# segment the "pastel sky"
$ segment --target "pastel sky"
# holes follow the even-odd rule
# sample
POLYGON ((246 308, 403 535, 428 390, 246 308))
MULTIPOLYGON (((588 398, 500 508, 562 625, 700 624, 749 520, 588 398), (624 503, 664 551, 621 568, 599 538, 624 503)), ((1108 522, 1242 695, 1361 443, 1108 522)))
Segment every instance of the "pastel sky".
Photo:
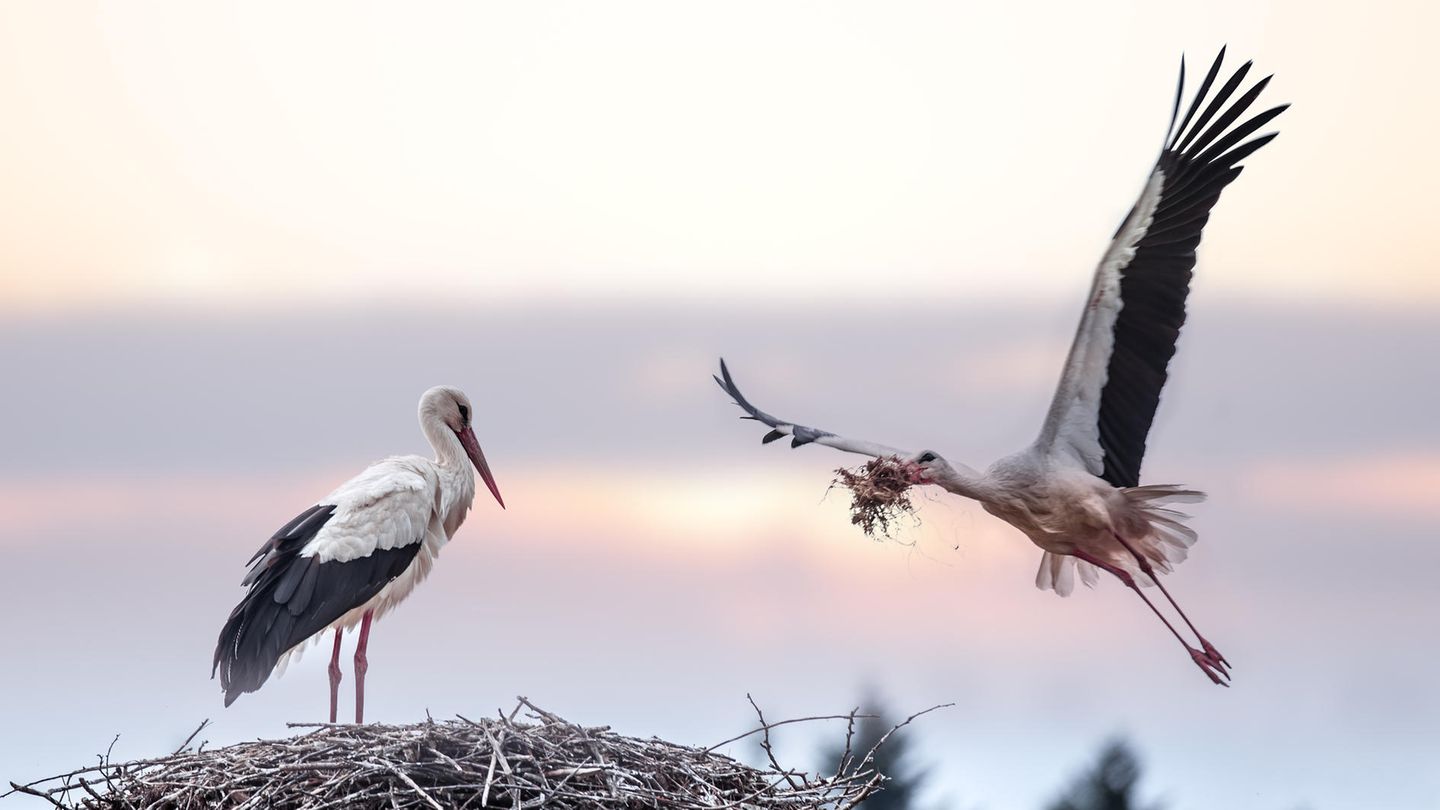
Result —
POLYGON ((1435 4, 1224 0, 1215 3, 1089 2, 418 3, 107 3, 19 1, 0 7, 0 170, 7 310, 182 299, 271 308, 304 300, 603 297, 858 298, 1025 293, 1083 281, 1083 273, 1136 195, 1163 133, 1180 53, 1202 68, 1222 42, 1276 76, 1269 97, 1292 102, 1282 139, 1229 195, 1206 245, 1211 288, 1282 297, 1322 295, 1389 301, 1440 300, 1429 190, 1440 174, 1429 38, 1440 16, 1435 4))
MULTIPOLYGON (((575 720, 706 745, 749 728, 748 691, 774 716, 843 712, 871 682, 900 710, 956 702, 917 728, 942 796, 965 808, 1037 808, 1113 733, 1129 734, 1147 759, 1147 789, 1177 810, 1426 808, 1440 790, 1440 660, 1426 634, 1440 619, 1440 501, 1434 205, 1437 70, 1426 49, 1440 16, 1430 5, 1057 3, 449 4, 222 5, 14 2, 0 9, 0 546, 9 572, 0 605, 0 779, 31 778, 87 762, 119 732, 118 755, 140 757, 172 748, 205 716, 213 744, 276 734, 324 712, 325 677, 317 654, 226 711, 207 669, 216 632, 239 595, 244 560, 280 524, 378 456, 424 451, 413 403, 429 384, 456 383, 476 399, 478 431, 510 509, 479 505, 427 584, 374 631, 368 704, 378 721, 491 712, 520 694, 575 720), (1041 420, 1095 257, 1137 190, 1163 130, 1180 51, 1202 62, 1222 43, 1276 77, 1268 95, 1297 104, 1213 217, 1144 477, 1208 490, 1193 522, 1203 538, 1171 589, 1237 665, 1234 689, 1211 687, 1132 595, 1108 582, 1064 601, 1032 587, 1039 551, 971 503, 937 494, 896 542, 873 543, 848 524, 843 497, 825 488, 846 455, 765 445, 708 379, 722 353, 762 408, 839 431, 982 465, 1029 442, 1041 420)), ((818 730, 781 740, 802 763, 818 730)))

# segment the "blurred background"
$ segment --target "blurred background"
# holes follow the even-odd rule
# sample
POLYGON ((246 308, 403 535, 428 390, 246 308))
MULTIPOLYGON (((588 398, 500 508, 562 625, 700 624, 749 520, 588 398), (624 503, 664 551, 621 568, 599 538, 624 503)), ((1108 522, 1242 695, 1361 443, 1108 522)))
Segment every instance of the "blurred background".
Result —
MULTIPOLYGON (((216 4, 36 2, 0 6, 0 553, 0 778, 28 780, 82 766, 119 734, 117 758, 168 753, 206 716, 211 744, 286 734, 285 721, 324 719, 327 685, 319 653, 225 711, 209 657, 250 555, 277 527, 373 459, 426 450, 413 411, 426 386, 458 384, 476 401, 476 427, 510 509, 478 506, 426 585, 374 630, 367 699, 372 720, 397 722, 509 708, 518 693, 575 721, 706 745, 753 727, 747 692, 774 718, 849 711, 868 684, 899 717, 940 702, 957 705, 916 722, 907 751, 925 774, 914 805, 1004 809, 1046 807, 1084 767, 1126 769, 1124 738, 1143 759, 1143 795, 1170 808, 1424 808, 1440 790, 1436 651, 1440 436, 1436 423, 1440 298, 1432 188, 1440 181, 1431 3, 886 3, 216 4), (1030 441, 1040 424, 1098 255, 1137 193, 1163 138, 1182 51, 1196 75, 1223 44, 1275 78, 1265 98, 1295 103, 1212 217, 1144 477, 1209 491, 1193 522, 1202 538, 1171 590, 1235 665, 1234 689, 1213 688, 1131 593, 1108 582, 1064 601, 1032 587, 1039 551, 970 502, 935 494, 897 539, 874 543, 849 524, 844 494, 826 492, 840 453, 767 445, 709 380, 723 354, 756 404, 781 416, 982 466, 1030 441)), ((798 728, 780 738, 781 755, 805 765, 838 729, 798 728)))

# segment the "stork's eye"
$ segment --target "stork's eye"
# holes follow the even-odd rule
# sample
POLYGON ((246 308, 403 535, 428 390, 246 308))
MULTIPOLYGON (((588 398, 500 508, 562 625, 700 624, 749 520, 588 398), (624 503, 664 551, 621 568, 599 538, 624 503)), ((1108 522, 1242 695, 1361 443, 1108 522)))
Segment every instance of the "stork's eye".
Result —
POLYGON ((470 420, 470 410, 468 406, 463 404, 459 404, 458 407, 463 422, 468 423, 470 420))
POLYGON ((938 458, 934 452, 928 451, 924 453, 917 459, 919 463, 929 463, 934 461, 938 458))

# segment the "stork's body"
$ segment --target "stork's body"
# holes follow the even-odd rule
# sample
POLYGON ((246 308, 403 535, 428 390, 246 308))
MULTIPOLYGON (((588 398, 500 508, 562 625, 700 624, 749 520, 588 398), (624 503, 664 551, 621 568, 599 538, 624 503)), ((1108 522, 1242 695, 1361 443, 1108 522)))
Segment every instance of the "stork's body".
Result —
POLYGON ((356 722, 363 722, 364 680, 368 665, 366 653, 371 623, 405 599, 430 572, 440 551, 462 524, 474 500, 476 470, 503 507, 499 492, 471 427, 471 405, 463 393, 451 387, 436 387, 426 392, 419 404, 420 425, 435 451, 434 460, 416 456, 391 457, 376 463, 283 526, 251 559, 252 567, 242 583, 250 588, 221 630, 214 660, 228 706, 241 694, 259 689, 275 669, 308 643, 334 631, 334 643, 330 668, 330 722, 336 722, 342 632, 360 626, 354 661, 356 678, 356 722))
POLYGON ((1286 108, 1280 105, 1235 125, 1269 82, 1268 77, 1231 101, 1251 66, 1247 62, 1204 104, 1224 61, 1222 48, 1182 120, 1179 115, 1184 88, 1184 65, 1165 146, 1141 193, 1101 261, 1055 395, 1040 434, 1032 445, 980 472, 949 462, 930 450, 914 453, 781 420, 752 406, 739 391, 723 362, 717 381, 752 418, 771 426, 766 442, 790 435, 794 447, 813 443, 879 458, 894 458, 904 462, 915 485, 934 485, 980 502, 985 510, 1019 529, 1044 552, 1035 584, 1064 596, 1072 592, 1076 571, 1084 584, 1094 585, 1100 568, 1116 576, 1146 601, 1215 684, 1225 684, 1229 663, 1198 632, 1161 584, 1158 576, 1183 559, 1197 537, 1170 504, 1200 501, 1203 494, 1173 485, 1139 485, 1139 472, 1150 428, 1185 313, 1185 301, 1202 231, 1222 190, 1240 174, 1239 162, 1270 141, 1273 133, 1243 142, 1286 108), (1156 584, 1197 638, 1199 647, 1191 646, 1137 586, 1156 584))

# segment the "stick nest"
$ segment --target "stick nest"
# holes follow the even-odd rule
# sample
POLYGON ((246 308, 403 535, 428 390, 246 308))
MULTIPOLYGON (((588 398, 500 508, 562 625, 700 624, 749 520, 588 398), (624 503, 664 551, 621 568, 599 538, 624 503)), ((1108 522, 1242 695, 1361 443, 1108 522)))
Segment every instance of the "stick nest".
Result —
POLYGON ((893 525, 902 518, 913 516, 915 509, 909 495, 912 485, 910 476, 902 462, 892 457, 874 459, 855 469, 841 468, 836 470, 833 484, 845 487, 852 492, 851 522, 861 528, 867 536, 878 539, 891 537, 893 525))
POLYGON ((584 727, 561 719, 523 699, 511 714, 477 722, 466 719, 399 725, 289 724, 311 731, 289 739, 248 742, 209 750, 183 750, 164 758, 112 764, 106 754, 97 766, 23 786, 11 783, 14 792, 38 796, 61 808, 477 808, 676 808, 680 810, 758 808, 852 808, 880 787, 885 778, 874 767, 873 750, 858 757, 848 753, 857 714, 805 720, 850 719, 844 767, 827 776, 780 768, 769 745, 769 726, 761 715, 762 746, 771 761, 769 768, 755 768, 713 751, 748 734, 707 749, 623 736, 603 727, 584 727))

